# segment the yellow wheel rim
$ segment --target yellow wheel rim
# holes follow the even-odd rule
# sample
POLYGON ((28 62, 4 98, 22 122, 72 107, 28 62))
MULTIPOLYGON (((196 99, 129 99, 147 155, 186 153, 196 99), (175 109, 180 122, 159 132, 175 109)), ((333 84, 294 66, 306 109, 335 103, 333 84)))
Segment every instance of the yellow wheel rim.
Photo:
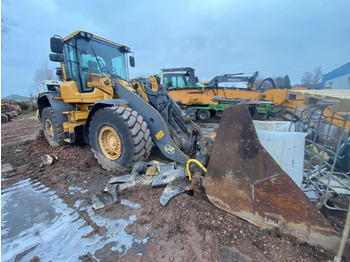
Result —
POLYGON ((104 126, 100 129, 98 139, 100 148, 103 154, 108 158, 112 160, 116 160, 117 159, 121 156, 122 152, 122 145, 120 137, 118 133, 115 129, 110 126, 104 126))
POLYGON ((45 129, 48 136, 52 139, 54 138, 54 133, 52 125, 50 121, 48 120, 50 119, 46 119, 45 124, 45 129))

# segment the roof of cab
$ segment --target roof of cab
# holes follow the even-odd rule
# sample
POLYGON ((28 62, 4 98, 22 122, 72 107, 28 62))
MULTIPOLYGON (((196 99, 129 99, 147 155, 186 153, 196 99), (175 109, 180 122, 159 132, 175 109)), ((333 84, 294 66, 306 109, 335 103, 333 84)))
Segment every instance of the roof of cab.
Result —
POLYGON ((129 48, 130 49, 128 46, 116 43, 106 39, 96 36, 89 32, 80 30, 78 31, 76 31, 63 38, 64 42, 67 41, 77 35, 81 33, 82 32, 87 33, 85 34, 90 34, 92 38, 100 40, 116 46, 120 47, 124 46, 129 48))

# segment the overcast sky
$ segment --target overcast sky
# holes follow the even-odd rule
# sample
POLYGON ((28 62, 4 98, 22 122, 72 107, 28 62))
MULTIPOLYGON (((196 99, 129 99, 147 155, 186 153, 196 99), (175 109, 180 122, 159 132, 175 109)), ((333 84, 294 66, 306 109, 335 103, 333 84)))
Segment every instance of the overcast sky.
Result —
POLYGON ((293 84, 299 83, 303 73, 321 66, 324 74, 350 61, 350 0, 288 0, 278 1, 262 0, 256 1, 238 0, 221 0, 139 1, 135 0, 129 1, 112 0, 108 1, 38 0, 2 0, 1 15, 14 24, 8 37, 2 35, 1 58, 1 97, 13 94, 28 95, 32 85, 34 72, 46 62, 54 67, 59 65, 49 61, 49 38, 55 34, 65 36, 76 30, 84 30, 104 38, 129 46, 135 52, 136 66, 130 70, 130 77, 142 76, 158 73, 161 68, 170 67, 189 66, 194 67, 201 81, 209 80, 213 77, 225 73, 231 73, 259 71, 262 76, 280 76, 289 75, 293 84))

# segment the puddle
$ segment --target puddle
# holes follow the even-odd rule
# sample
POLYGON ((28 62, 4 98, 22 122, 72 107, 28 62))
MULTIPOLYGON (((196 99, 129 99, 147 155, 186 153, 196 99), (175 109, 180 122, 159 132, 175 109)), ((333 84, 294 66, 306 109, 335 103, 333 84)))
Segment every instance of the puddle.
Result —
MULTIPOLYGON (((133 244, 141 244, 147 242, 147 239, 136 239, 133 235, 127 234, 124 230, 128 225, 137 219, 136 215, 130 215, 128 220, 122 219, 107 219, 99 215, 95 214, 91 207, 78 209, 86 211, 97 225, 106 227, 107 233, 102 236, 96 235, 89 237, 85 237, 94 229, 90 226, 85 225, 85 220, 79 217, 78 210, 69 207, 52 191, 38 182, 33 182, 28 179, 20 182, 2 191, 1 202, 1 261, 13 261, 17 258, 20 261, 29 261, 35 256, 39 257, 41 261, 79 261, 79 257, 88 253, 93 254, 98 250, 110 243, 111 250, 125 253, 133 244)), ((80 207, 83 201, 76 201, 75 207, 80 207)))
POLYGON ((84 194, 89 192, 89 190, 88 189, 84 189, 80 187, 70 186, 69 185, 68 190, 69 192, 66 194, 71 194, 80 193, 84 194))
POLYGON ((140 209, 141 207, 141 205, 137 203, 130 201, 126 199, 122 199, 124 200, 121 200, 120 204, 124 206, 128 207, 132 209, 140 209))

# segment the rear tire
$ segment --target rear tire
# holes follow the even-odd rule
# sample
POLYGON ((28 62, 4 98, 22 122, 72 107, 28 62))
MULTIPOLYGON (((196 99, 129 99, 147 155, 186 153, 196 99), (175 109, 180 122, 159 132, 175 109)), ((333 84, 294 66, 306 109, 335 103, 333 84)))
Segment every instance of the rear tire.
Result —
POLYGON ((97 111, 92 118, 91 121, 89 130, 90 142, 94 155, 102 167, 108 171, 126 171, 131 169, 134 164, 147 158, 150 153, 152 140, 150 136, 150 132, 145 121, 143 119, 136 111, 126 107, 112 106, 114 107, 103 108, 97 111))
POLYGON ((210 118, 210 114, 211 115, 209 110, 198 110, 197 114, 197 118, 200 120, 208 120, 210 118))
POLYGON ((42 112, 42 124, 44 135, 48 143, 52 146, 56 147, 61 145, 64 144, 63 131, 63 126, 59 125, 57 121, 53 110, 52 107, 45 107, 42 112))

